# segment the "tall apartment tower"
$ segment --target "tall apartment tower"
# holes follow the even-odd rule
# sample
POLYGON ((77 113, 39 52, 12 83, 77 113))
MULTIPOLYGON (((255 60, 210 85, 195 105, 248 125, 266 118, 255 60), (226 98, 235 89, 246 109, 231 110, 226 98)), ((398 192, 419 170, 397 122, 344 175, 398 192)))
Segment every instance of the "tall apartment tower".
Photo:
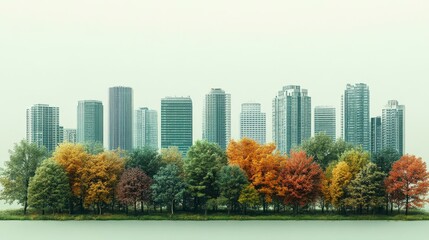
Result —
POLYGON ((77 141, 77 130, 75 129, 64 129, 63 132, 63 142, 76 143, 77 141))
POLYGON ((345 141, 355 145, 359 145, 363 147, 364 150, 370 151, 371 146, 370 131, 370 117, 369 119, 370 106, 369 87, 363 83, 359 83, 354 85, 348 84, 342 98, 343 113, 342 118, 342 134, 345 141))
POLYGON ((132 150, 133 136, 132 132, 133 126, 133 93, 131 87, 111 87, 109 90, 109 149, 111 150, 119 148, 128 151, 132 150))
POLYGON ((376 116, 378 117, 372 117, 371 120, 371 153, 374 154, 375 154, 381 151, 382 149, 382 120, 380 116, 376 116))
POLYGON ((162 99, 161 100, 161 148, 167 148, 171 146, 176 146, 184 157, 193 143, 193 114, 192 101, 190 97, 167 97, 162 99))
POLYGON ((230 140, 231 136, 231 95, 224 92, 226 91, 219 88, 212 88, 209 94, 206 94, 205 98, 205 102, 203 118, 203 134, 202 138, 207 141, 216 143, 224 150, 225 150, 230 140))
POLYGON ((141 148, 146 146, 154 149, 158 149, 158 116, 156 110, 149 110, 146 106, 135 111, 134 134, 134 148, 141 148))
POLYGON ((326 106, 317 106, 314 110, 314 134, 323 133, 330 137, 334 142, 336 139, 336 110, 334 107, 326 106))
POLYGON ((261 112, 261 104, 257 103, 243 103, 240 115, 240 138, 250 138, 256 141, 261 144, 266 144, 266 114, 261 112))
POLYGON ((52 107, 46 104, 37 104, 26 110, 26 115, 27 119, 26 124, 26 138, 29 143, 34 143, 40 146, 45 146, 49 153, 54 151, 57 145, 61 142, 62 136, 60 136, 59 115, 59 107, 52 107))
POLYGON ((405 105, 399 105, 397 100, 390 100, 386 106, 382 110, 382 145, 383 149, 390 148, 398 151, 403 156, 405 149, 405 105))
POLYGON ((308 96, 308 92, 305 88, 301 90, 300 86, 292 85, 288 85, 283 88, 273 100, 273 140, 281 152, 288 154, 293 147, 301 144, 305 140, 311 138, 311 97, 308 96))
POLYGON ((78 143, 83 143, 88 142, 93 143, 97 142, 103 145, 103 128, 104 130, 103 123, 103 105, 101 101, 91 100, 83 100, 78 102, 77 111, 77 134, 76 139, 78 143))

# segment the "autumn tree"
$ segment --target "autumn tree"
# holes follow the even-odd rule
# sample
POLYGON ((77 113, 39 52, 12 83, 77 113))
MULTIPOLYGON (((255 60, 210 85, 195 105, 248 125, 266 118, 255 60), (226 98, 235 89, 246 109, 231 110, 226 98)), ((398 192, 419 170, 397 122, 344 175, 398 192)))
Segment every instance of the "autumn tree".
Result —
POLYGON ((205 205, 205 212, 207 212, 207 207, 206 202, 210 199, 214 199, 219 196, 218 175, 221 168, 226 165, 227 161, 226 156, 224 152, 219 145, 205 141, 197 141, 190 149, 188 152, 187 159, 185 163, 185 175, 188 188, 194 199, 194 208, 197 209, 199 205, 205 205))
POLYGON ((382 172, 378 170, 377 166, 373 163, 369 163, 357 174, 356 178, 351 181, 347 188, 349 195, 347 199, 345 199, 346 205, 353 207, 358 210, 361 214, 363 209, 369 210, 370 208, 374 210, 378 207, 383 206, 385 194, 384 181, 386 175, 382 172))
POLYGON ((89 159, 83 172, 82 177, 86 192, 84 200, 84 205, 87 207, 92 205, 96 206, 99 214, 101 214, 103 204, 110 204, 114 197, 114 190, 124 169, 124 161, 117 152, 107 151, 109 152, 104 152, 90 158, 89 159))
POLYGON ((344 207, 344 201, 343 201, 346 196, 346 189, 348 185, 352 179, 352 174, 349 166, 346 162, 342 161, 335 166, 335 167, 332 171, 332 179, 331 184, 329 189, 330 191, 331 204, 337 208, 340 208, 344 207))
POLYGON ((161 158, 156 149, 147 146, 145 147, 132 150, 130 153, 129 152, 126 158, 126 168, 139 168, 146 173, 149 177, 153 178, 153 177, 163 165, 161 161, 161 158))
POLYGON ((352 149, 345 152, 341 155, 340 161, 343 161, 348 164, 350 172, 352 176, 353 180, 359 172, 370 162, 370 153, 361 149, 352 149))
POLYGON ((177 165, 173 164, 168 164, 164 167, 162 167, 154 177, 153 185, 151 187, 155 201, 165 205, 169 206, 172 216, 174 213, 175 203, 181 200, 185 189, 186 185, 181 175, 180 169, 177 165))
POLYGON ((183 173, 184 163, 183 157, 181 152, 179 151, 178 147, 174 146, 169 146, 171 147, 161 149, 161 164, 164 166, 169 164, 173 164, 177 166, 180 172, 183 173))
POLYGON ((429 173, 427 172, 426 163, 420 158, 413 155, 404 155, 397 161, 393 165, 388 177, 385 182, 388 193, 392 195, 393 201, 404 202, 405 208, 405 214, 407 215, 410 208, 419 208, 429 201, 425 198, 429 188, 429 173))
POLYGON ((252 184, 248 184, 240 193, 240 195, 238 201, 243 206, 243 210, 245 214, 247 213, 247 209, 248 207, 252 207, 260 205, 260 197, 258 192, 254 187, 252 184))
POLYGON ((11 203, 15 201, 24 206, 24 214, 27 214, 28 200, 28 191, 30 180, 35 174, 37 168, 47 155, 47 150, 43 147, 39 147, 33 143, 31 144, 23 140, 19 144, 15 144, 14 149, 8 153, 10 153, 10 160, 5 162, 6 168, 1 170, 0 179, 0 183, 3 187, 0 193, 0 199, 7 200, 5 201, 11 203))
POLYGON ((220 189, 220 195, 227 200, 228 214, 230 213, 234 206, 238 205, 238 201, 241 192, 248 184, 247 178, 245 172, 239 167, 235 165, 229 165, 227 166, 223 166, 219 174, 218 182, 220 189))
POLYGON ((152 179, 144 173, 141 169, 137 168, 131 168, 125 170, 122 174, 116 188, 117 197, 120 203, 127 205, 133 205, 135 214, 137 211, 137 203, 140 203, 141 211, 143 213, 144 202, 150 201, 151 193, 150 187, 152 183, 152 179))
POLYGON ((289 159, 285 161, 284 165, 281 170, 279 176, 278 194, 285 204, 294 206, 293 207, 295 215, 298 211, 298 207, 301 207, 315 201, 316 199, 321 193, 323 174, 322 170, 318 164, 313 161, 312 157, 307 157, 304 151, 298 152, 291 152, 289 159))
POLYGON ((335 160, 328 165, 324 172, 322 182, 322 186, 321 190, 322 194, 320 197, 320 206, 323 213, 325 208, 328 210, 332 202, 332 199, 330 190, 332 182, 332 172, 335 167, 336 167, 337 163, 335 160))
MULTIPOLYGON (((86 192, 86 186, 83 181, 83 175, 87 167, 87 163, 91 157, 91 156, 86 150, 84 146, 80 144, 67 143, 63 143, 58 146, 53 154, 53 158, 58 164, 62 166, 68 176, 70 189, 75 200, 77 200, 81 212, 83 212, 83 205, 86 192)), ((70 198, 69 205, 71 214, 73 211, 73 202, 70 198)))
POLYGON ((29 186, 29 199, 28 197, 29 206, 36 209, 42 210, 42 214, 44 214, 46 210, 50 210, 54 212, 59 211, 63 209, 67 206, 67 202, 71 194, 69 186, 68 178, 64 169, 58 163, 51 159, 45 159, 42 163, 37 169, 35 175, 31 180, 29 186))

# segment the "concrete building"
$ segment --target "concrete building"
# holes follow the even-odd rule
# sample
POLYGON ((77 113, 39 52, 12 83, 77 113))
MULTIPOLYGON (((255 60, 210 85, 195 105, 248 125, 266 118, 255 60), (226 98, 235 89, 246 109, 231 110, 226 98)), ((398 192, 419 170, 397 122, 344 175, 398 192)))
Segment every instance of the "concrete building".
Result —
POLYGON ((241 105, 240 122, 240 138, 249 138, 254 140, 261 144, 266 144, 266 114, 261 111, 261 103, 244 103, 241 105))
POLYGON ((328 136, 334 141, 336 140, 336 110, 334 107, 328 106, 317 106, 314 110, 314 135, 315 135, 319 133, 323 133, 328 136))
POLYGON ((133 136, 133 90, 129 87, 111 87, 109 90, 109 149, 111 150, 119 148, 128 151, 132 150, 133 136))
POLYGON ((31 108, 26 110, 26 138, 29 143, 34 143, 40 146, 44 146, 50 152, 54 151, 58 144, 61 143, 62 136, 60 132, 59 119, 59 107, 52 107, 46 104, 35 104, 31 108))
POLYGON ((75 129, 64 129, 63 132, 63 142, 76 143, 77 141, 77 130, 75 129))
POLYGON ((151 148, 158 149, 158 116, 156 110, 149 110, 146 106, 135 111, 134 134, 134 148, 142 148, 146 146, 151 148))
POLYGON ((371 120, 371 153, 374 154, 375 154, 381 151, 382 149, 382 120, 380 116, 376 116, 378 117, 372 117, 371 120))
POLYGON ((405 152, 405 105, 399 105, 398 101, 394 100, 390 100, 386 106, 382 110, 382 148, 385 149, 390 148, 398 151, 402 156, 405 152))
POLYGON ((91 100, 83 100, 78 102, 77 111, 77 134, 76 138, 78 143, 98 143, 103 144, 103 136, 104 138, 103 132, 104 128, 103 119, 103 105, 101 101, 91 100))

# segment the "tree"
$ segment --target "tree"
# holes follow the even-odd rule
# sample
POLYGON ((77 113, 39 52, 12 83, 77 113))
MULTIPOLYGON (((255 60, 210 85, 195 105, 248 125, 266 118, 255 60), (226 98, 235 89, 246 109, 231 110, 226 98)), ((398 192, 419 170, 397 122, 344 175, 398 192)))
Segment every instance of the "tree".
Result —
POLYGON ((10 203, 16 201, 24 206, 24 214, 27 214, 28 200, 28 191, 30 180, 35 174, 37 168, 47 155, 46 147, 38 147, 35 143, 30 144, 23 140, 19 144, 15 144, 13 151, 9 151, 10 155, 10 161, 5 162, 6 168, 1 170, 0 179, 0 184, 4 187, 0 194, 0 198, 10 203))
MULTIPOLYGON (((68 177, 69 181, 69 186, 72 194, 78 202, 80 207, 80 211, 83 212, 83 204, 85 196, 86 190, 87 192, 86 186, 83 181, 83 175, 87 167, 87 163, 92 156, 86 151, 84 146, 80 144, 67 143, 63 143, 58 146, 53 154, 53 158, 56 162, 62 166, 66 173, 68 177)), ((73 211, 73 201, 74 200, 70 199, 69 204, 71 214, 73 211)))
POLYGON ((385 193, 385 189, 384 184, 385 174, 378 170, 377 166, 373 163, 368 163, 357 175, 355 179, 352 180, 348 186, 349 197, 345 200, 347 205, 351 206, 357 209, 361 213, 364 208, 368 210, 370 208, 375 209, 375 208, 383 205, 384 201, 385 193))
POLYGON ((233 166, 229 165, 230 166, 223 166, 221 170, 220 170, 218 182, 220 189, 220 195, 227 200, 228 214, 229 214, 233 207, 237 205, 240 194, 243 188, 249 184, 246 176, 244 172, 241 168, 237 166, 233 166))
POLYGON ((86 152, 90 154, 95 155, 102 153, 104 150, 103 144, 99 142, 95 141, 88 141, 84 143, 83 144, 84 148, 86 152))
POLYGON ((350 172, 352 175, 352 179, 354 179, 359 172, 370 162, 370 154, 367 152, 361 149, 352 149, 345 152, 341 155, 340 161, 343 161, 348 164, 350 172))
POLYGON ((260 197, 258 192, 251 183, 242 190, 239 197, 238 202, 243 205, 244 212, 246 215, 247 209, 248 207, 252 207, 256 206, 260 204, 260 197))
POLYGON ((374 162, 382 172, 386 173, 386 175, 390 173, 393 163, 400 159, 401 157, 398 151, 394 150, 396 149, 386 148, 388 149, 384 149, 379 152, 378 152, 372 156, 372 162, 374 162))
POLYGON ((122 174, 116 189, 118 199, 122 204, 129 205, 133 205, 135 214, 137 211, 137 203, 140 202, 141 206, 141 211, 143 214, 143 203, 149 201, 151 193, 150 187, 152 183, 152 179, 144 173, 141 169, 137 168, 131 168, 125 170, 122 174))
POLYGON ((164 166, 169 164, 173 164, 177 166, 180 172, 183 173, 184 163, 182 154, 176 146, 169 146, 171 147, 161 149, 161 164, 164 166))
POLYGON ((296 215, 299 206, 304 206, 316 200, 316 199, 321 193, 323 174, 322 170, 318 164, 313 161, 312 157, 307 157, 305 151, 295 152, 292 151, 289 159, 285 162, 283 167, 280 172, 279 178, 278 195, 282 198, 284 203, 292 205, 296 215))
POLYGON ((69 198, 71 194, 69 186, 69 182, 65 171, 59 164, 52 159, 45 159, 42 163, 37 169, 35 175, 31 180, 29 186, 29 200, 28 198, 29 206, 41 210, 44 215, 45 210, 59 211, 65 207, 69 198))
POLYGON ((194 205, 195 209, 202 204, 206 205, 205 212, 207 212, 206 200, 213 198, 217 198, 219 195, 219 188, 217 180, 220 169, 227 164, 226 155, 219 145, 205 141, 198 141, 190 148, 185 165, 185 178, 190 192, 194 198, 194 205))
POLYGON ((426 168, 426 163, 422 159, 412 155, 404 155, 397 161, 393 165, 386 182, 387 193, 391 194, 394 201, 402 202, 403 201, 405 205, 405 214, 408 215, 409 208, 413 208, 415 207, 420 208, 428 201, 425 197, 429 189, 429 174, 426 168))
POLYGON ((322 194, 320 198, 320 205, 322 209, 322 212, 324 212, 325 206, 328 210, 331 202, 332 204, 332 199, 330 190, 332 182, 332 172, 335 167, 336 167, 337 163, 337 162, 334 161, 329 164, 324 172, 322 182, 322 186, 321 190, 322 194))
POLYGON ((183 196, 184 191, 186 186, 184 180, 180 176, 180 171, 178 166, 174 164, 169 164, 160 169, 158 173, 154 177, 154 182, 150 189, 152 189, 155 201, 165 204, 170 206, 171 214, 172 216, 174 213, 174 208, 175 202, 180 200, 183 196))
POLYGON ((149 147, 145 146, 147 147, 135 149, 129 153, 126 159, 126 168, 139 168, 146 173, 149 177, 153 178, 153 177, 158 171, 163 164, 161 162, 161 158, 156 149, 149 147))
POLYGON ((267 154, 271 154, 274 150, 275 146, 271 144, 270 148, 264 148, 258 143, 254 140, 249 138, 244 138, 239 141, 231 140, 227 148, 227 155, 229 164, 235 164, 245 171, 249 180, 251 179, 254 174, 254 163, 259 157, 267 154))
POLYGON ((352 174, 349 166, 346 162, 342 161, 335 166, 335 167, 332 171, 332 179, 330 187, 330 192, 331 204, 336 207, 338 208, 340 207, 344 207, 344 203, 343 201, 346 196, 346 189, 349 183, 352 179, 352 174))
POLYGON ((84 170, 82 177, 86 192, 84 200, 84 205, 87 207, 92 205, 96 206, 100 215, 102 214, 102 204, 108 204, 114 199, 114 190, 121 174, 122 174, 124 166, 124 161, 117 152, 107 151, 109 152, 104 152, 90 158, 87 163, 87 166, 84 170))

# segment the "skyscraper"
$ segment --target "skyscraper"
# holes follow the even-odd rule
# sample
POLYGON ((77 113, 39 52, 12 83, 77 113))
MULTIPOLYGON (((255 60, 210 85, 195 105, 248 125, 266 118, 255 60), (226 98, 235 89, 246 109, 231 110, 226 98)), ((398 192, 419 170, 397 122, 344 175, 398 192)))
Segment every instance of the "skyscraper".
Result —
POLYGON ((133 129, 133 95, 131 87, 121 87, 111 87, 109 90, 109 149, 113 150, 119 148, 128 151, 132 150, 133 134, 132 135, 133 129))
POLYGON ((171 146, 177 146, 182 155, 186 156, 187 152, 193 143, 193 122, 192 101, 190 97, 167 97, 162 99, 161 100, 161 148, 167 148, 171 146))
POLYGON ((97 142, 103 144, 103 105, 101 101, 91 100, 84 100, 78 102, 77 111, 77 142, 81 143, 88 142, 97 142))
POLYGON ((305 88, 301 90, 300 86, 292 85, 288 85, 283 88, 273 100, 273 140, 276 144, 279 150, 284 153, 289 153, 293 147, 301 144, 305 140, 311 137, 311 97, 308 96, 308 92, 305 88))
POLYGON ((77 130, 75 129, 64 129, 63 132, 63 142, 76 143, 77 141, 77 130))
POLYGON ((52 107, 46 104, 37 104, 26 110, 27 120, 26 132, 27 138, 28 143, 35 143, 39 146, 45 146, 49 152, 54 151, 57 145, 61 142, 62 136, 60 136, 59 115, 59 107, 52 107))
POLYGON ((250 138, 256 141, 261 144, 266 144, 266 114, 261 112, 261 104, 257 103, 242 103, 242 109, 240 115, 240 139, 245 137, 250 138))
POLYGON ((203 134, 202 138, 207 141, 217 143, 221 148, 225 150, 228 144, 231 137, 231 95, 224 92, 226 91, 219 88, 212 88, 209 94, 206 94, 205 98, 205 102, 203 118, 203 134))
POLYGON ((134 148, 141 148, 147 146, 156 149, 158 148, 158 121, 157 112, 154 110, 149 110, 146 106, 135 111, 135 118, 134 141, 134 148))
POLYGON ((370 151, 371 146, 370 133, 370 117, 369 119, 370 104, 369 89, 367 85, 363 83, 357 83, 359 84, 352 85, 348 84, 344 93, 342 97, 343 101, 342 106, 343 106, 342 125, 343 136, 345 141, 355 145, 359 145, 363 147, 364 150, 370 151))
POLYGON ((383 108, 382 113, 382 145, 383 149, 390 148, 398 151, 402 155, 404 154, 405 142, 405 105, 399 105, 397 100, 390 100, 387 105, 383 108))
POLYGON ((334 141, 336 140, 336 111, 334 107, 326 106, 317 106, 314 110, 314 128, 315 126, 314 133, 315 135, 322 132, 328 136, 334 141))
POLYGON ((372 117, 371 120, 371 153, 375 154, 376 153, 380 152, 382 149, 382 124, 381 117, 379 116, 377 117, 372 117))

